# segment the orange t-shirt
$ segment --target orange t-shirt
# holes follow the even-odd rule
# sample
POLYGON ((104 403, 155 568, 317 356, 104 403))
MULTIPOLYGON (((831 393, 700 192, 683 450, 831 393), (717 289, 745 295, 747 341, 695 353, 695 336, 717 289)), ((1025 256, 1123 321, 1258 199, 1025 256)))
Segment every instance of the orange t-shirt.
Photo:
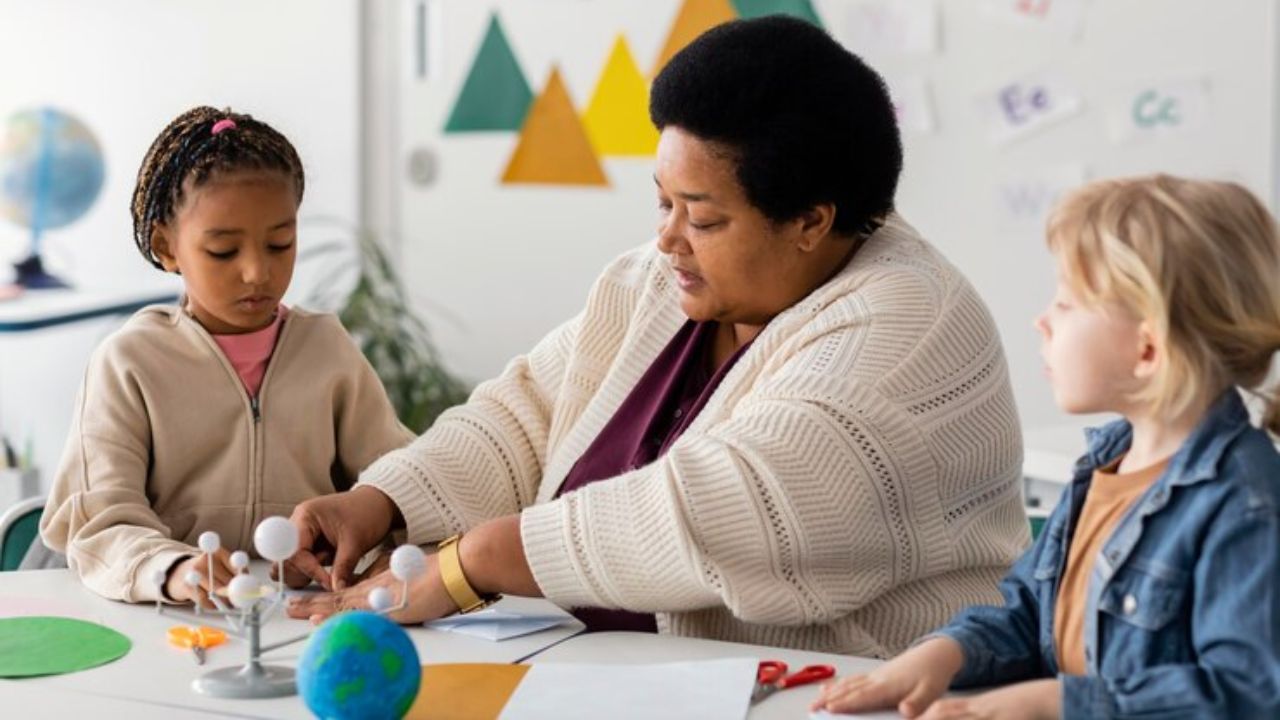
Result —
POLYGON ((1129 473, 1116 473, 1120 460, 1095 471, 1068 552, 1067 562, 1059 585, 1054 614, 1054 637, 1059 667, 1064 674, 1086 675, 1086 664, 1084 656, 1084 617, 1088 585, 1095 559, 1119 522, 1129 508, 1162 474, 1168 463, 1167 459, 1151 466, 1129 473))

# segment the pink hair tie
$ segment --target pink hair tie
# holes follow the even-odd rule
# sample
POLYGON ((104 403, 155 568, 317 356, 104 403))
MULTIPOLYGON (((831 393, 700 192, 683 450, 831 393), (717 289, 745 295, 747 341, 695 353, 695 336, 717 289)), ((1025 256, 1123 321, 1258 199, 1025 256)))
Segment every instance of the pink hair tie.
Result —
POLYGON ((211 132, 212 135, 217 135, 222 132, 229 129, 235 129, 237 126, 234 120, 228 118, 217 121, 212 127, 211 132))

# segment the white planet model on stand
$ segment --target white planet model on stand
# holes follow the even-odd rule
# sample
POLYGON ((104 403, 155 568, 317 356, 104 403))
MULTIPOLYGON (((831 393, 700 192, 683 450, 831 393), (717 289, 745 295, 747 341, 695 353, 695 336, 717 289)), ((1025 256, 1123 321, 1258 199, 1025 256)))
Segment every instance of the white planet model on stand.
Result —
MULTIPOLYGON (((233 552, 228 560, 236 574, 225 589, 230 606, 215 593, 209 593, 209 600, 218 608, 211 613, 224 617, 227 633, 248 641, 249 659, 245 665, 221 668, 207 673, 192 683, 196 692, 217 697, 262 698, 290 695, 296 691, 294 668, 261 664, 260 658, 263 653, 306 639, 311 632, 267 645, 260 643, 260 628, 271 620, 283 606, 286 599, 283 586, 284 562, 297 552, 299 545, 298 531, 288 519, 277 516, 264 519, 253 532, 254 547, 260 556, 275 565, 276 577, 274 585, 265 583, 249 572, 249 555, 242 551, 233 552)), ((392 589, 382 586, 374 588, 366 598, 373 612, 383 615, 403 609, 409 602, 409 584, 426 573, 427 565, 423 552, 417 546, 405 545, 394 550, 390 559, 390 573, 401 585, 399 604, 392 589)), ((204 574, 193 568, 181 578, 193 591, 205 581, 210 588, 216 587, 212 556, 222 549, 220 536, 216 532, 206 531, 197 538, 197 545, 206 558, 204 574)), ((162 596, 167 577, 165 571, 158 571, 151 576, 162 596)), ((157 603, 157 612, 165 614, 163 603, 157 603)), ((197 603, 194 609, 198 616, 202 611, 197 603)))

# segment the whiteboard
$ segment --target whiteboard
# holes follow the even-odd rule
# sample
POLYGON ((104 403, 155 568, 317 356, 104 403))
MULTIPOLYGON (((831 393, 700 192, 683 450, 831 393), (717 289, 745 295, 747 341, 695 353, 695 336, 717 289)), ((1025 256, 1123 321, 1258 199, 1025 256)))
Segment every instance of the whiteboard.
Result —
MULTIPOLYGON (((934 133, 904 129, 906 163, 897 207, 969 277, 991 307, 1004 340, 1023 423, 1030 428, 1062 422, 1041 373, 1032 317, 1048 301, 1053 275, 1041 233, 1048 198, 1036 198, 1036 178, 1081 174, 1089 178, 1159 171, 1238 179, 1269 201, 1274 197, 1276 4, 1274 0, 1082 0, 1077 32, 1005 21, 987 12, 986 0, 893 0, 931 7, 937 16, 936 53, 920 55, 869 49, 863 54, 896 87, 923 76, 933 113, 934 133), (1199 125, 1174 136, 1127 144, 1117 143, 1109 129, 1110 110, 1140 83, 1192 77, 1207 86, 1210 104, 1199 125), (992 144, 980 98, 1025 73, 1051 73, 1080 96, 1080 112, 1033 135, 1002 145, 992 144), (1006 211, 1009 185, 1027 194, 1021 216, 1006 211)), ((485 379, 581 307, 590 283, 612 256, 652 238, 656 222, 651 159, 605 159, 609 189, 503 186, 497 182, 516 143, 515 133, 445 134, 441 132, 493 10, 497 8, 511 45, 536 95, 553 64, 559 65, 576 106, 584 108, 617 32, 624 33, 642 69, 655 60, 679 4, 678 0, 500 0, 482 3, 453 0, 401 0, 396 34, 398 106, 393 112, 397 234, 402 270, 450 365, 472 380, 485 379), (408 169, 414 152, 431 159, 434 178, 424 185, 411 181, 408 169)), ((844 43, 859 36, 853 25, 867 3, 854 0, 815 0, 827 28, 844 43)))

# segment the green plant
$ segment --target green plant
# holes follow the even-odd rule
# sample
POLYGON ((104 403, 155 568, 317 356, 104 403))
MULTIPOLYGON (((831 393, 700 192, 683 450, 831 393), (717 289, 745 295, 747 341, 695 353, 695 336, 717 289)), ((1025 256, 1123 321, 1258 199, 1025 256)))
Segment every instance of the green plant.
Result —
POLYGON ((401 421, 417 433, 425 431, 443 411, 466 400, 470 388, 446 369, 424 322, 412 310, 404 284, 374 234, 332 216, 308 216, 299 235, 308 237, 300 249, 294 275, 294 285, 300 304, 317 311, 336 312, 380 378, 401 421))
POLYGON ((370 232, 358 233, 361 269, 358 280, 339 316, 379 376, 402 422, 415 432, 422 433, 445 410, 466 400, 470 389, 445 368, 426 325, 410 307, 407 292, 390 260, 370 232))

